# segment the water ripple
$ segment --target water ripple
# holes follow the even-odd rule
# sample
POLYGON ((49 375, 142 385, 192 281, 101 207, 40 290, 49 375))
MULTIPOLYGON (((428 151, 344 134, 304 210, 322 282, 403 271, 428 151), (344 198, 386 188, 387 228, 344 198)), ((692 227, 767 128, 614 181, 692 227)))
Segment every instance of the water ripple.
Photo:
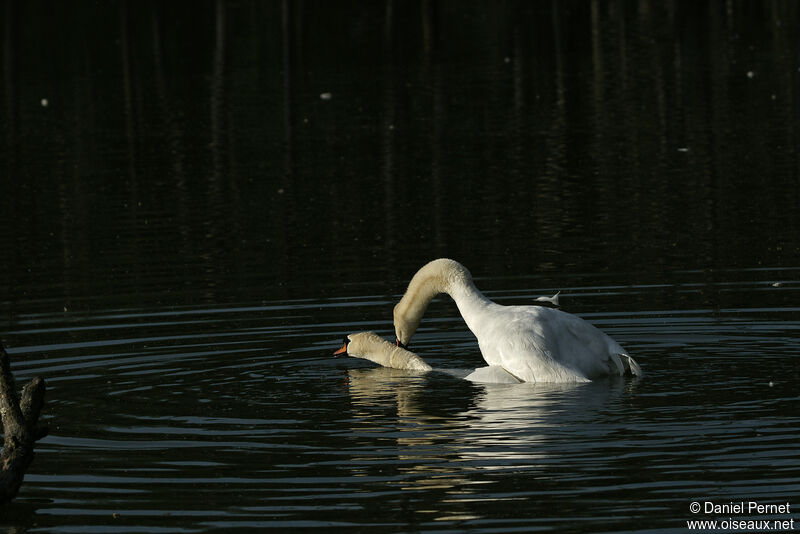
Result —
MULTIPOLYGON (((566 502, 581 502, 581 508, 570 512, 583 526, 618 524, 612 517, 632 517, 638 529, 652 515, 683 517, 691 499, 750 498, 776 502, 797 494, 800 487, 795 380, 800 362, 798 308, 760 305, 655 309, 640 304, 665 293, 684 294, 685 286, 656 285, 562 288, 562 306, 605 329, 632 352, 647 371, 647 378, 582 385, 473 385, 440 372, 423 375, 378 368, 366 361, 330 356, 343 333, 373 328, 390 335, 392 326, 376 319, 391 300, 373 296, 173 310, 113 310, 77 319, 55 314, 27 318, 14 332, 13 365, 20 378, 40 374, 48 380, 50 435, 42 441, 19 502, 39 502, 36 512, 42 531, 101 531, 121 526, 191 532, 220 528, 318 528, 336 526, 394 530, 411 522, 423 531, 545 529, 557 527, 566 502), (599 311, 610 296, 622 302, 640 302, 637 308, 599 311), (180 494, 213 495, 214 506, 186 502, 180 494), (381 509, 390 511, 385 522, 370 520, 381 509), (513 519, 520 506, 526 508, 525 520, 513 519)), ((415 348, 438 368, 465 368, 481 361, 474 339, 446 304, 433 305, 415 340, 415 348)), ((525 301, 548 292, 534 287, 510 300, 525 301)), ((744 292, 761 284, 737 285, 744 292)))

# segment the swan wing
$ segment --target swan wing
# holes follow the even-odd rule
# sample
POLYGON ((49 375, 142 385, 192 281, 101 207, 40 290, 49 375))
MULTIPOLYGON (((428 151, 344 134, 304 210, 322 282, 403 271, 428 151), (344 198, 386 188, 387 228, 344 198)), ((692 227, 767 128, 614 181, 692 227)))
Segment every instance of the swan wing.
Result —
POLYGON ((630 374, 641 378, 644 374, 641 368, 638 364, 630 355, 624 353, 619 355, 625 368, 625 371, 630 373, 630 374))
POLYGON ((479 338, 479 345, 486 361, 491 365, 498 365, 514 376, 525 382, 564 382, 587 381, 576 369, 571 368, 570 362, 561 361, 558 356, 560 352, 558 340, 553 338, 552 332, 556 330, 550 323, 550 315, 546 313, 542 314, 539 310, 555 311, 548 308, 533 308, 532 312, 523 307, 518 307, 512 308, 498 320, 491 330, 484 332, 479 338))
POLYGON ((522 381, 510 373, 500 366, 486 366, 474 370, 464 378, 470 381, 480 383, 519 383, 522 381))
POLYGON ((513 375, 527 382, 583 382, 610 375, 623 375, 626 367, 621 355, 627 356, 624 351, 614 340, 581 318, 559 310, 534 306, 508 307, 478 338, 485 360, 491 365, 500 365, 513 375))

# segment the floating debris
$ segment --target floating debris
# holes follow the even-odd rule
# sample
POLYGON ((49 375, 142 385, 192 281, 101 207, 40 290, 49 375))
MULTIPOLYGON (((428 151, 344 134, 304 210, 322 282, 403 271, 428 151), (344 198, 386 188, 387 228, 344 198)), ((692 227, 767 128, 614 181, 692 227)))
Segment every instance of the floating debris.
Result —
POLYGON ((781 282, 776 282, 772 284, 772 287, 779 288, 777 287, 782 287, 783 283, 781 282))
POLYGON ((328 92, 324 92, 320 94, 320 99, 327 101, 332 99, 332 93, 328 92))
POLYGON ((46 108, 49 104, 49 100, 46 98, 42 98, 40 101, 41 106, 46 108))
POLYGON ((754 78, 755 74, 754 71, 748 71, 747 73, 747 77, 750 79, 754 78))
POLYGON ((683 152, 684 153, 689 152, 690 149, 687 147, 678 147, 677 151, 679 152, 683 152))

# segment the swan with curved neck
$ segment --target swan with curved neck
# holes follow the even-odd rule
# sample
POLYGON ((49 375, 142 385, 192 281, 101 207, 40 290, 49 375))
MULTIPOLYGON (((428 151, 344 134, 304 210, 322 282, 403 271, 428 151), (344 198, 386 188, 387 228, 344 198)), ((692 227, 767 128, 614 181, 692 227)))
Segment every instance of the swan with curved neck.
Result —
POLYGON ((475 286, 470 272, 458 262, 445 258, 432 261, 421 268, 413 277, 404 295, 394 309, 394 322, 398 346, 405 347, 417 329, 430 301, 438 294, 446 293, 452 297, 468 327, 476 337, 483 357, 490 366, 499 366, 523 382, 584 382, 611 375, 633 374, 639 376, 643 374, 639 366, 616 341, 581 318, 556 309, 538 306, 505 306, 495 303, 483 295, 475 286))

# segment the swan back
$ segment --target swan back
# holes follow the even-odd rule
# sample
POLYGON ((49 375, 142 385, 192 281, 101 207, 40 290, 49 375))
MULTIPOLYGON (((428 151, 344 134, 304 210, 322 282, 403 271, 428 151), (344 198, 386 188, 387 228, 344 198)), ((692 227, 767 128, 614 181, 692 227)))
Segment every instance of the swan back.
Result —
POLYGON ((424 371, 429 371, 433 368, 416 354, 393 344, 372 332, 361 332, 347 336, 349 340, 347 347, 347 354, 351 356, 370 360, 383 366, 398 369, 424 371))
POLYGON ((472 285, 472 274, 462 265, 456 261, 444 258, 440 258, 432 261, 422 267, 413 277, 405 293, 394 309, 394 322, 397 340, 405 346, 416 331, 429 303, 436 295, 449 292, 452 287, 457 286, 472 285))

